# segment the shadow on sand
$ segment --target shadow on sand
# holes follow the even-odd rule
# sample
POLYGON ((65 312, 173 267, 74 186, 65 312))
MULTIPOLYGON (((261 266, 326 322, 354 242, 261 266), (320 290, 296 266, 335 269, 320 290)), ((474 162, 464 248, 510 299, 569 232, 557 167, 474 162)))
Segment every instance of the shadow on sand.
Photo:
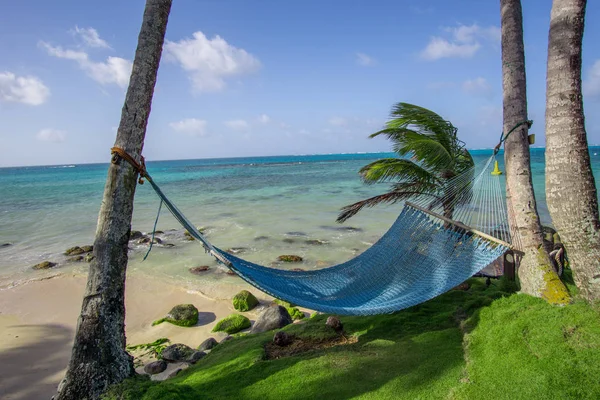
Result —
POLYGON ((0 352, 0 398, 14 400, 37 399, 49 399, 54 395, 70 357, 74 332, 66 326, 51 324, 43 325, 10 325, 2 334, 2 341, 10 337, 10 342, 18 344, 0 352), (18 345, 20 337, 24 345, 18 345))

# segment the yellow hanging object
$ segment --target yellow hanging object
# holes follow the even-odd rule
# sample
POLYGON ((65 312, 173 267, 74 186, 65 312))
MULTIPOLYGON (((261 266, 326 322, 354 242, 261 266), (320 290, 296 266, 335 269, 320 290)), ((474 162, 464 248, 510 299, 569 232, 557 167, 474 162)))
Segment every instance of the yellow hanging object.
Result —
POLYGON ((502 175, 503 172, 499 169, 498 161, 495 161, 494 168, 494 169, 491 173, 491 175, 498 176, 498 175, 502 175))

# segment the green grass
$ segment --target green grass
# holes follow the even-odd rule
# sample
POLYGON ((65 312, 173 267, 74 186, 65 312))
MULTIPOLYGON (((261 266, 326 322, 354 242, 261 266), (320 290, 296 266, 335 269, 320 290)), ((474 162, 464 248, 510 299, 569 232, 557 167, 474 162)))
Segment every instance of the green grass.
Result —
MULTIPOLYGON (((265 360, 264 345, 272 339, 273 332, 256 335, 242 335, 217 347, 201 361, 167 382, 157 383, 141 378, 132 379, 112 388, 105 398, 112 399, 310 399, 315 398, 344 399, 598 399, 600 395, 600 313, 598 309, 583 303, 576 303, 563 307, 550 306, 543 300, 509 292, 510 285, 498 280, 487 289, 482 279, 470 279, 471 287, 468 291, 452 291, 428 302, 394 314, 368 317, 341 317, 346 333, 357 338, 355 343, 317 350, 290 357, 274 360, 265 360)), ((300 324, 290 325, 283 330, 298 337, 324 341, 337 335, 324 325, 327 315, 318 315, 300 324)))

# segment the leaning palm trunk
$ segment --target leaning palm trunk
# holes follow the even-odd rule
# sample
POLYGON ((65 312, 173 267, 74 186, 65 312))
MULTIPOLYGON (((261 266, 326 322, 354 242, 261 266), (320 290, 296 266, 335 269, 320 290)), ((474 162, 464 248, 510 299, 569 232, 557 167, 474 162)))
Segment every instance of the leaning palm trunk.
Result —
MULTIPOLYGON (((543 244, 543 235, 535 200, 531 174, 527 127, 525 123, 510 135, 505 143, 505 156, 508 209, 512 211, 510 223, 514 241, 518 242, 525 254, 520 263, 519 278, 522 291, 531 295, 544 298, 553 303, 564 303, 569 301, 569 295, 551 264, 548 254, 543 244)), ((501 0, 502 60, 503 86, 503 120, 504 133, 519 123, 527 120, 526 84, 521 5, 520 0, 501 0)))
MULTIPOLYGON (((96 399, 111 384, 120 382, 134 373, 132 357, 125 351, 125 317, 124 294, 128 244, 137 172, 127 163, 114 159, 115 163, 110 164, 98 224, 94 246, 95 259, 91 263, 71 358, 65 378, 61 384, 57 399, 96 399)), ((166 28, 172 0, 147 0, 131 76, 115 144, 126 151, 136 159, 140 159, 166 28)))
POLYGON ((586 0, 554 0, 551 15, 548 53, 546 107, 546 194, 548 206, 553 222, 567 250, 576 283, 582 295, 589 300, 600 300, 600 227, 596 186, 592 172, 585 128, 581 84, 582 39, 583 35, 586 0))

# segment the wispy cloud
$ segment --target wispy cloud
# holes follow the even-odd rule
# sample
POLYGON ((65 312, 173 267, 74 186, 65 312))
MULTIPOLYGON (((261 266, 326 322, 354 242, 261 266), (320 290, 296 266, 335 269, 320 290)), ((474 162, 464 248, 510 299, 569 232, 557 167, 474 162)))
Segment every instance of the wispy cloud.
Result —
POLYGON ((358 65, 365 66, 372 66, 376 65, 376 60, 370 56, 364 53, 360 52, 356 53, 356 62, 358 65))
POLYGON ((53 142, 57 143, 65 141, 67 136, 65 131, 47 128, 41 130, 37 133, 36 138, 41 141, 48 142, 53 142))
POLYGON ((442 30, 448 33, 450 38, 435 36, 431 38, 428 44, 421 53, 421 58, 432 61, 444 58, 468 58, 473 57, 482 46, 481 42, 488 42, 496 44, 500 41, 500 28, 495 26, 481 27, 477 24, 469 25, 460 25, 456 27, 446 27, 442 30))
POLYGON ((10 72, 0 72, 0 101, 22 103, 32 105, 38 105, 43 104, 50 95, 50 91, 39 78, 30 76, 18 76, 10 72))
POLYGON ((199 92, 213 92, 223 90, 226 86, 226 80, 231 78, 256 72, 261 66, 260 60, 245 50, 231 45, 218 35, 209 40, 201 31, 194 32, 192 39, 183 39, 177 42, 166 41, 164 47, 166 55, 166 59, 178 63, 189 75, 194 89, 199 92))
POLYGON ((207 133, 207 121, 194 118, 188 118, 179 121, 170 123, 169 126, 174 130, 178 132, 186 134, 192 136, 205 136, 207 133))
POLYGON ((75 36, 81 39, 87 47, 99 48, 103 48, 110 49, 110 46, 105 40, 101 39, 96 29, 92 28, 80 28, 76 25, 70 32, 75 36))
MULTIPOLYGON (((87 52, 80 50, 65 49, 61 46, 54 46, 41 40, 38 45, 50 55, 54 57, 75 61, 79 66, 90 77, 101 84, 115 84, 123 88, 127 87, 131 73, 132 67, 132 61, 123 58, 110 56, 104 61, 93 61, 87 52)), ((109 45, 105 41, 100 38, 96 31, 92 28, 81 29, 75 26, 75 32, 82 37, 88 46, 93 47, 104 47, 109 45)))

